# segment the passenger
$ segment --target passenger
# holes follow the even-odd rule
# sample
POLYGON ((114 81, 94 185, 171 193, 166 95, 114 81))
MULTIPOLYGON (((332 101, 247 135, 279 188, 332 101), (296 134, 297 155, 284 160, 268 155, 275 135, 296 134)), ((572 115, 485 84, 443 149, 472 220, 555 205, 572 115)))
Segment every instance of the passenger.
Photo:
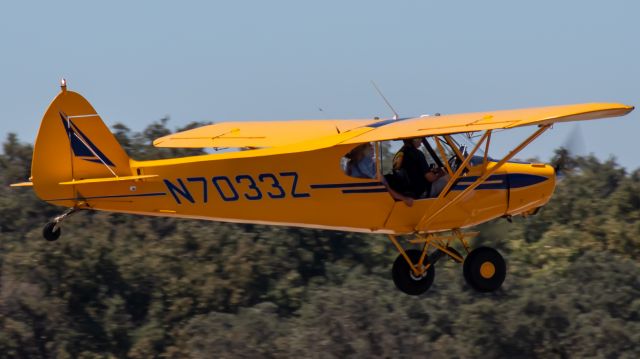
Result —
POLYGON ((419 150, 421 143, 421 138, 404 139, 404 145, 394 157, 393 166, 396 182, 402 188, 398 191, 413 198, 421 198, 431 195, 432 191, 432 184, 445 176, 445 172, 440 169, 430 169, 423 152, 419 150))
MULTIPOLYGON (((353 149, 346 157, 347 161, 345 171, 350 176, 360 178, 376 178, 376 166, 375 164, 373 146, 369 143, 365 143, 353 149)), ((403 201, 410 208, 413 204, 413 198, 401 194, 391 188, 383 176, 382 182, 385 186, 394 200, 399 201, 403 201)))
POLYGON ((369 143, 364 143, 355 148, 346 156, 348 160, 346 167, 346 171, 347 175, 358 178, 370 178, 372 179, 376 177, 376 163, 375 165, 373 146, 369 143))

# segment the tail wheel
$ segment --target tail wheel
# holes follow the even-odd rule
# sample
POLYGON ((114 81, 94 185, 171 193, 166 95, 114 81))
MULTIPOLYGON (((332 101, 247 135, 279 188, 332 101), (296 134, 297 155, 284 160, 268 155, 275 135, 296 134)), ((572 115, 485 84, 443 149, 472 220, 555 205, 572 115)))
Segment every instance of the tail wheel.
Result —
POLYGON ((506 276, 506 264, 503 258, 497 250, 487 247, 479 247, 470 252, 465 259, 463 266, 463 274, 466 281, 471 287, 480 292, 491 292, 500 288, 506 276))
POLYGON ((43 231, 43 237, 48 241, 55 241, 59 238, 61 234, 61 229, 59 225, 58 227, 56 222, 49 222, 44 226, 43 231))
MULTIPOLYGON (((416 276, 403 256, 399 255, 394 262, 392 269, 392 274, 393 280, 397 288, 403 292, 410 295, 420 295, 427 291, 433 283, 435 275, 434 265, 430 265, 428 269, 420 276, 416 276)), ((406 251, 407 256, 411 259, 411 262, 415 264, 419 261, 422 251, 411 249, 406 251)), ((428 263, 427 259, 425 258, 424 266, 428 263)))

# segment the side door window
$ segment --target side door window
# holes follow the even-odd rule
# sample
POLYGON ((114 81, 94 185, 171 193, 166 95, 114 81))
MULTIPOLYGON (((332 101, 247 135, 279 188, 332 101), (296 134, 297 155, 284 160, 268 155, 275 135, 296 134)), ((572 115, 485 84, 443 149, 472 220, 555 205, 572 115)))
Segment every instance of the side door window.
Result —
POLYGON ((341 165, 344 172, 349 176, 357 178, 366 178, 373 179, 378 177, 378 159, 373 144, 369 143, 363 143, 352 149, 342 158, 341 165))

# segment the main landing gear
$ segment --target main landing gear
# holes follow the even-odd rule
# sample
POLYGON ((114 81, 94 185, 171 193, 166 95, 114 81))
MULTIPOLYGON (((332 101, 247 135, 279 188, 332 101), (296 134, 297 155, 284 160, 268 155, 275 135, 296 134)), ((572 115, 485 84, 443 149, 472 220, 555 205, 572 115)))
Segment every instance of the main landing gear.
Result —
POLYGON ((45 240, 50 241, 56 241, 60 237, 61 233, 61 223, 64 219, 77 212, 80 208, 70 208, 60 215, 56 217, 46 224, 43 229, 42 233, 45 240))
POLYGON ((434 281, 435 273, 434 265, 443 257, 447 257, 454 261, 463 265, 463 276, 470 287, 480 292, 491 292, 500 288, 506 276, 506 263, 497 250, 487 247, 480 247, 470 251, 465 238, 477 236, 477 232, 463 233, 455 229, 450 236, 435 236, 431 234, 421 235, 409 242, 413 244, 423 243, 423 250, 414 249, 404 250, 397 240, 395 236, 391 235, 389 237, 400 253, 393 264, 392 273, 393 280, 397 288, 408 295, 420 295, 427 291, 434 281), (465 250, 466 258, 462 256, 459 252, 450 246, 451 242, 456 240, 460 241, 465 250), (430 246, 436 249, 428 254, 430 246))

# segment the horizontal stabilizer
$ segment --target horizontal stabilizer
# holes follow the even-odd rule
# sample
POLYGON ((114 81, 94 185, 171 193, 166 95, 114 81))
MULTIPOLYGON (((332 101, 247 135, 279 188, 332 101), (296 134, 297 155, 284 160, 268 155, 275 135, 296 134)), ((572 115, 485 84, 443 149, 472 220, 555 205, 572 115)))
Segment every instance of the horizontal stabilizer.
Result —
POLYGON ((21 182, 19 183, 15 183, 10 185, 10 187, 32 187, 33 185, 33 183, 31 182, 21 182))
POLYGON ((103 183, 123 181, 132 181, 151 178, 158 177, 158 175, 139 175, 135 176, 123 176, 117 177, 99 178, 95 178, 62 182, 58 183, 61 185, 73 185, 95 183, 103 183))

